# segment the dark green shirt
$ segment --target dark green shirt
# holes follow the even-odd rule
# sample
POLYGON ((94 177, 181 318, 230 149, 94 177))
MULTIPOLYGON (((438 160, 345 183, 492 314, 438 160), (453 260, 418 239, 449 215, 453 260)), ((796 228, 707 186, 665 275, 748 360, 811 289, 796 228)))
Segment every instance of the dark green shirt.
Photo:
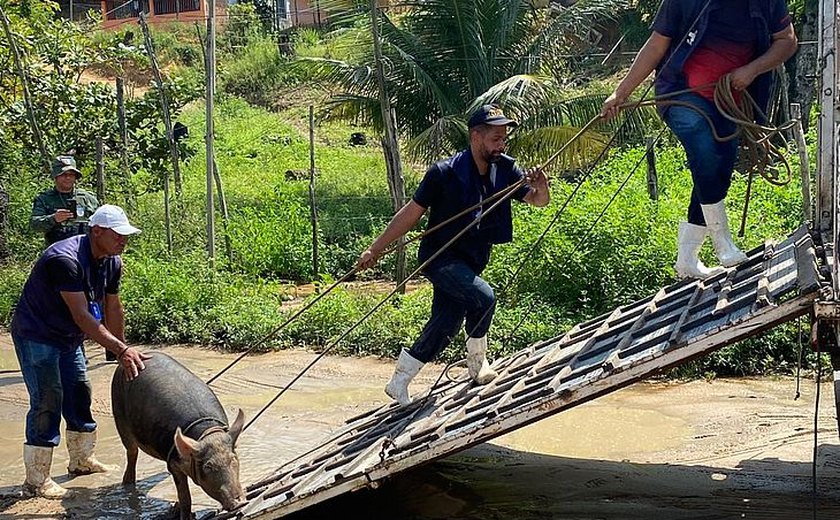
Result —
POLYGON ((99 203, 96 197, 91 193, 82 189, 76 189, 71 193, 61 193, 54 188, 40 194, 34 199, 30 222, 30 229, 44 233, 47 245, 66 238, 87 232, 89 218, 98 207, 99 203), (55 222, 54 215, 58 209, 65 209, 72 210, 73 201, 75 202, 77 216, 61 223, 55 222))

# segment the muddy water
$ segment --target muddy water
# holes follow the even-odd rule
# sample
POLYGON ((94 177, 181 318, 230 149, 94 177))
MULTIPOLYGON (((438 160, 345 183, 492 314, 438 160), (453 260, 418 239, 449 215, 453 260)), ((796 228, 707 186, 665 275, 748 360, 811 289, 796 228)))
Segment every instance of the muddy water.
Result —
MULTIPOLYGON (((800 400, 793 400, 794 382, 790 379, 743 379, 681 383, 642 383, 565 412, 499 438, 489 443, 393 478, 376 491, 360 491, 305 512, 299 518, 412 518, 416 519, 669 518, 802 518, 812 516, 811 467, 814 384, 804 383, 800 400)), ((23 474, 21 447, 27 399, 9 339, 0 336, 0 498, 0 518, 164 518, 176 494, 163 462, 141 454, 138 464, 138 491, 130 494, 119 485, 121 474, 88 476, 67 480, 67 456, 63 446, 55 451, 52 475, 75 494, 64 501, 20 500, 16 497, 23 474)), ((327 357, 244 433, 239 444, 243 483, 252 482, 314 446, 344 420, 386 402, 381 390, 394 366, 386 361, 327 357)), ((242 407, 248 420, 315 356, 296 351, 249 357, 212 385, 231 417, 242 407)), ((840 454, 832 395, 827 384, 821 396, 818 518, 835 518, 840 511, 840 454)), ((107 393, 113 366, 104 363, 101 349, 92 346, 90 372, 94 393, 94 411, 99 423, 98 455, 104 462, 124 464, 124 453, 115 431, 107 393)), ((171 347, 164 349, 206 380, 235 357, 199 348, 171 347)), ((193 484, 194 512, 216 508, 216 504, 193 484)), ((425 388, 437 377, 440 367, 426 367, 412 388, 425 388)))

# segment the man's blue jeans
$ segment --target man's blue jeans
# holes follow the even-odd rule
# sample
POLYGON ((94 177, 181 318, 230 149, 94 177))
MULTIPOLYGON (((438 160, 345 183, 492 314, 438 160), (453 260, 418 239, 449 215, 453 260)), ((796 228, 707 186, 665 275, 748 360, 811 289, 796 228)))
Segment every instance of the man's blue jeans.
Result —
MULTIPOLYGON (((723 142, 716 141, 707 120, 695 110, 681 106, 670 106, 664 109, 663 119, 680 141, 684 147, 692 176, 693 186, 688 212, 688 222, 705 227, 705 220, 700 205, 714 204, 724 199, 729 189, 738 151, 738 138, 723 142)), ((694 93, 685 93, 673 99, 694 104, 711 118, 720 137, 730 136, 735 130, 735 125, 723 117, 712 102, 694 93)))
POLYGON ((494 314, 496 300, 493 290, 486 281, 481 278, 466 263, 458 261, 449 261, 441 265, 428 268, 424 273, 433 285, 433 298, 431 315, 421 334, 409 351, 410 356, 425 363, 432 361, 451 341, 458 332, 466 317, 466 331, 469 337, 480 338, 487 334, 494 314))
POLYGON ((53 447, 58 445, 60 440, 60 423, 62 414, 67 424, 67 430, 92 433, 97 427, 91 413, 91 387, 86 368, 85 359, 80 346, 68 351, 55 346, 25 339, 13 334, 12 339, 30 399, 30 407, 26 419, 26 444, 45 447, 53 447))

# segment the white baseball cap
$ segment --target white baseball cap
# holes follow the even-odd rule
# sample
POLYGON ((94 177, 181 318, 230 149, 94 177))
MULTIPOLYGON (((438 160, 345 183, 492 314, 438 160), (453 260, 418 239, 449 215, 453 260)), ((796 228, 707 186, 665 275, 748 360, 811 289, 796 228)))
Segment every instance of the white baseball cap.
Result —
POLYGON ((89 226, 94 227, 96 226, 111 229, 118 234, 125 236, 140 233, 141 230, 131 225, 126 214, 123 209, 118 206, 106 204, 98 208, 89 219, 89 226))

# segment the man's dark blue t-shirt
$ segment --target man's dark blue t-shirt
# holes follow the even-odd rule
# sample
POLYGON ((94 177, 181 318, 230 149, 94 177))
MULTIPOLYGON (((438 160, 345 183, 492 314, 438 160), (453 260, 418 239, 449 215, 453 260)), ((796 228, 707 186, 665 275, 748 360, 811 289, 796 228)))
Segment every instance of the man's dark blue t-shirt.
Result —
POLYGON ((119 256, 107 257, 98 261, 92 257, 89 235, 80 235, 56 242, 47 248, 35 264, 25 284, 12 320, 11 332, 25 339, 52 345, 62 349, 74 349, 82 343, 85 335, 76 324, 60 292, 83 292, 88 302, 94 301, 103 306, 105 294, 118 294, 121 275, 121 260, 119 256))
MULTIPOLYGON (((480 175, 469 148, 444 161, 438 162, 428 170, 413 196, 414 202, 429 210, 428 228, 432 228, 522 179, 524 174, 512 158, 503 155, 498 162, 492 164, 487 175, 480 175)), ((432 261, 430 268, 454 259, 467 263, 477 274, 481 273, 489 261, 492 245, 512 241, 512 220, 510 199, 506 199, 432 261)), ((417 259, 422 263, 429 259, 470 223, 496 203, 496 199, 422 238, 417 259)), ((529 191, 529 187, 525 185, 515 191, 512 197, 521 201, 529 191)))

